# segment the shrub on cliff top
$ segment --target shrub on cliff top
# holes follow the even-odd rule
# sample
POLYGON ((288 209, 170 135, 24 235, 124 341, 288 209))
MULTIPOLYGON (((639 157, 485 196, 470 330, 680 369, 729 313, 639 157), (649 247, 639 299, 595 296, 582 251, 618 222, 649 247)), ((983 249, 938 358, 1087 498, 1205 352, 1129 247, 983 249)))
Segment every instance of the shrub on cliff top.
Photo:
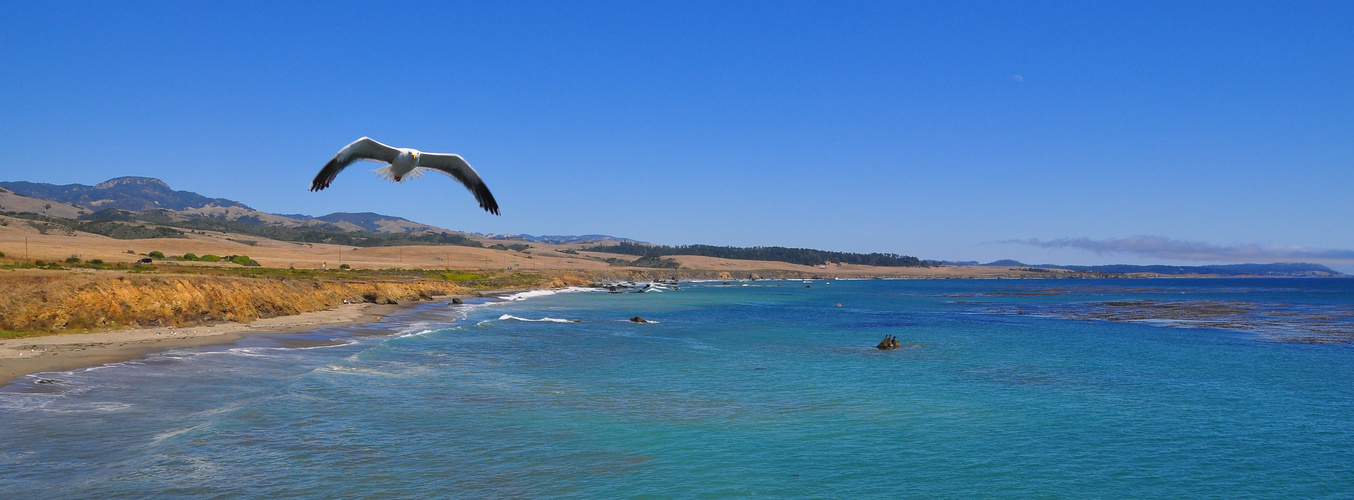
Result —
POLYGON ((243 255, 238 255, 231 258, 231 262, 244 266, 260 266, 260 264, 247 256, 243 255))

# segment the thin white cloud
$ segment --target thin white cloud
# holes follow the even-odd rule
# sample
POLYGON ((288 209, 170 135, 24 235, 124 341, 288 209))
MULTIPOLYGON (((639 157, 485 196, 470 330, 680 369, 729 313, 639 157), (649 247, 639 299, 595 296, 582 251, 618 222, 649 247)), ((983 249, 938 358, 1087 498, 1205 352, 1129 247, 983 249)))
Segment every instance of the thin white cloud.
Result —
POLYGON ((1093 240, 1086 238, 1068 238, 1044 241, 1038 239, 1018 240, 1008 240, 1003 242, 1047 248, 1068 248, 1090 251, 1100 254, 1129 254, 1164 259, 1233 262, 1303 262, 1329 264, 1354 264, 1354 250, 1324 249, 1314 249, 1292 246, 1261 245, 1257 244, 1224 246, 1200 242, 1183 241, 1153 236, 1133 236, 1129 238, 1093 240))
POLYGON ((1018 74, 1013 76, 1013 79, 1018 82, 1023 82, 1024 80, 1023 76, 1018 74))

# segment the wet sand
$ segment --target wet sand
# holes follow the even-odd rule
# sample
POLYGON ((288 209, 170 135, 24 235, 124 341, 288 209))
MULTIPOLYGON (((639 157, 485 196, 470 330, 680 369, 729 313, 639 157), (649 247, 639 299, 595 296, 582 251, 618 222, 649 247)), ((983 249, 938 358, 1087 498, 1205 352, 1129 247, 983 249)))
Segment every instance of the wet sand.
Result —
MULTIPOLYGON (((154 327, 0 340, 0 387, 19 377, 35 373, 69 370, 137 359, 153 353, 176 348, 228 344, 252 333, 296 333, 310 331, 322 326, 371 322, 379 320, 400 306, 361 303, 341 305, 335 309, 262 319, 245 324, 231 322, 187 327, 154 327)), ((449 296, 437 300, 450 300, 449 296)))

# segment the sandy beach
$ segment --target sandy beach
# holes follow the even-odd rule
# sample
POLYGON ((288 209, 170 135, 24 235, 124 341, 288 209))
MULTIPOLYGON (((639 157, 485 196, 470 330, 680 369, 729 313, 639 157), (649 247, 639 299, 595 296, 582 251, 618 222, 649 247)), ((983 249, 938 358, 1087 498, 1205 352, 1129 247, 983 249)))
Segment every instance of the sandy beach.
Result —
POLYGON ((153 353, 176 348, 228 344, 248 334, 261 333, 289 333, 302 332, 329 325, 364 323, 378 320, 399 306, 362 303, 341 305, 335 309, 261 319, 246 323, 227 322, 204 326, 137 328, 78 334, 68 334, 0 340, 0 387, 19 377, 35 373, 69 370, 137 359, 153 353))

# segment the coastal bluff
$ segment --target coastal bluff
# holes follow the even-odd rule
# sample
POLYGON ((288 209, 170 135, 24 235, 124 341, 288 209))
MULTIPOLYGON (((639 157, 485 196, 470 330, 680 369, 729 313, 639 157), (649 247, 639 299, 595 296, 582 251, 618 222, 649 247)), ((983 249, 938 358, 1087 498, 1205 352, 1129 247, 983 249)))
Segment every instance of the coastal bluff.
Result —
POLYGON ((114 273, 58 273, 17 271, 0 280, 0 330, 54 332, 144 326, 183 326, 227 321, 245 323, 258 319, 330 309, 344 303, 374 302, 383 304, 416 300, 428 300, 436 296, 473 293, 467 288, 452 282, 437 280, 350 281, 309 279, 277 279, 244 277, 114 273))

